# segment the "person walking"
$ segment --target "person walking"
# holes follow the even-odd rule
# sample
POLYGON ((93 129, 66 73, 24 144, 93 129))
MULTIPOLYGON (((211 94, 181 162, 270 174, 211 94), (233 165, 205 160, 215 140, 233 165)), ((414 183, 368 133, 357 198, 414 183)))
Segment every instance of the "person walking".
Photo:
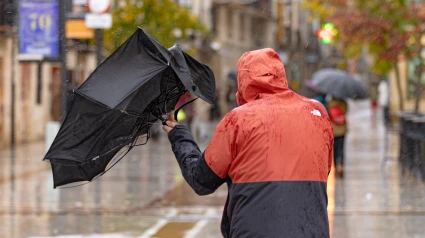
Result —
POLYGON ((379 91, 377 88, 378 84, 376 82, 372 82, 372 84, 370 88, 369 97, 371 101, 371 103, 372 117, 375 118, 378 110, 379 96, 379 91))
POLYGON ((391 124, 390 122, 389 103, 389 90, 388 83, 386 79, 382 78, 380 82, 378 87, 379 95, 379 104, 382 109, 383 113, 384 122, 385 126, 389 126, 391 124))
POLYGON ((344 176, 344 150, 345 136, 348 130, 347 123, 346 114, 348 110, 348 106, 346 101, 342 100, 343 99, 332 98, 332 100, 328 103, 329 107, 329 115, 332 123, 334 138, 334 161, 336 170, 336 174, 339 178, 344 176))
POLYGON ((320 93, 316 95, 313 99, 318 101, 324 106, 326 110, 328 110, 328 106, 326 100, 326 95, 321 93, 320 93))
POLYGON ((257 237, 325 238, 329 236, 326 184, 332 161, 333 136, 331 122, 322 103, 301 96, 289 89, 283 64, 276 52, 270 48, 244 53, 237 65, 238 88, 237 97, 238 107, 227 113, 216 128, 211 142, 202 154, 187 127, 168 120, 163 129, 168 135, 172 148, 184 178, 197 194, 202 195, 211 194, 225 182, 228 187, 228 197, 224 208, 221 226, 222 237, 252 238, 257 237))

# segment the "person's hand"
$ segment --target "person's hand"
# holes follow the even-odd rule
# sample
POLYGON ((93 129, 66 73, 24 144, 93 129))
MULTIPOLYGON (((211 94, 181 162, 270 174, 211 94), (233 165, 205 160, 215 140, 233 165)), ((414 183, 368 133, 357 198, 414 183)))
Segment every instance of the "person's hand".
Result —
POLYGON ((177 123, 173 121, 167 120, 166 123, 166 125, 163 125, 163 129, 166 133, 167 135, 175 126, 179 123, 177 123))

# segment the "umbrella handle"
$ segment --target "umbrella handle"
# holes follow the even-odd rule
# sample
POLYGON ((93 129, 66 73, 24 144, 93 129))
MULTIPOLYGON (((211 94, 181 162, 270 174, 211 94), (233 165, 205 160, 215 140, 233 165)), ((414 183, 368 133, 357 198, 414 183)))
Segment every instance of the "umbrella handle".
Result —
POLYGON ((162 125, 166 125, 166 123, 168 120, 169 119, 162 117, 164 116, 161 116, 153 111, 151 111, 152 115, 157 118, 157 119, 161 121, 162 125))
POLYGON ((178 113, 182 108, 198 99, 199 98, 195 98, 187 102, 182 105, 177 109, 175 110, 174 115, 174 120, 178 122, 178 118, 176 117, 178 117, 178 113))

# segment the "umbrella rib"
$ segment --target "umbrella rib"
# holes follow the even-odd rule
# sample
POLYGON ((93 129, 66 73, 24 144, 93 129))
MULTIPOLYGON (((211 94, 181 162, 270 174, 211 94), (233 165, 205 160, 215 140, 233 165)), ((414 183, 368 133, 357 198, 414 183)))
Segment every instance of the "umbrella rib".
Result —
MULTIPOLYGON (((131 147, 125 152, 125 154, 123 150, 123 152, 121 152, 122 156, 120 155, 118 155, 118 157, 121 156, 113 165, 106 170, 102 172, 94 178, 92 180, 88 181, 85 183, 80 184, 72 186, 62 186, 57 189, 62 189, 73 188, 85 185, 95 180, 106 173, 107 172, 120 161, 124 157, 128 154, 131 149, 131 147)), ((83 173, 86 175, 86 174, 84 171, 83 173)), ((78 182, 77 180, 76 182, 78 182)))
MULTIPOLYGON (((70 186, 65 186, 67 185, 63 186, 57 187, 57 189, 65 189, 79 187, 87 184, 91 182, 92 181, 86 181, 86 182, 81 184, 70 186)), ((75 182, 79 182, 81 181, 77 181, 75 182)), ((83 182, 82 180, 81 182, 83 182)))
MULTIPOLYGON (((98 155, 84 161, 69 160, 72 161, 76 162, 77 166, 82 165, 83 165, 92 161, 93 159, 102 157, 110 153, 114 150, 118 148, 123 146, 124 145, 125 147, 125 144, 121 144, 118 146, 116 146, 104 153, 100 155, 98 155)), ((64 164, 60 163, 53 163, 56 164, 61 164, 59 165, 74 167, 75 165, 64 164)))
MULTIPOLYGON (((177 98, 181 96, 179 93, 179 89, 184 88, 184 86, 179 84, 168 91, 168 93, 164 94, 163 94, 156 99, 156 100, 151 103, 157 105, 177 98), (164 95, 163 99, 161 96, 164 95)), ((110 153, 121 146, 122 146, 121 143, 120 145, 115 147, 100 155, 94 156, 91 158, 85 161, 76 161, 80 165, 82 165, 89 162, 95 158, 100 157, 102 157, 110 153)), ((141 122, 137 123, 138 124, 142 124, 147 121, 143 119, 145 119, 147 115, 139 115, 126 111, 122 111, 118 109, 113 108, 109 108, 113 110, 117 110, 124 114, 136 117, 142 118, 141 122)), ((161 119, 161 116, 158 114, 161 114, 161 110, 156 110, 152 106, 148 106, 148 109, 157 119, 161 119), (159 111, 160 113, 157 112, 159 111)), ((107 107, 109 106, 107 106, 76 91, 75 92, 75 93, 93 102, 94 103, 107 107)), ((135 140, 139 135, 135 137, 134 138, 135 133, 129 138, 134 137, 133 142, 134 144, 135 140)), ((140 127, 135 131, 139 130, 140 132, 143 128, 147 128, 145 127, 140 127)), ((167 89, 168 87, 168 79, 167 81, 167 89)))
MULTIPOLYGON (((168 100, 171 100, 179 97, 178 91, 180 84, 169 91, 169 92, 173 92, 177 93, 171 96, 169 94, 165 94, 165 98, 155 104, 159 104, 168 100)), ((81 165, 89 162, 95 158, 100 157, 102 157, 110 153, 121 146, 122 145, 119 145, 106 152, 101 155, 96 156, 83 162, 79 162, 81 165)), ((147 116, 131 114, 125 111, 121 111, 121 112, 131 116, 142 118, 142 121, 136 124, 142 124, 147 121, 143 119, 147 118, 145 117, 147 116)), ((149 107, 148 108, 149 110, 153 115, 159 119, 158 116, 157 111, 153 109, 155 108, 149 107), (153 114, 155 113, 156 115, 153 114)), ((129 137, 134 137, 133 139, 132 146, 135 146, 135 143, 139 135, 135 136, 133 136, 139 133, 137 132, 131 136, 129 137)), ((147 128, 138 126, 140 127, 134 130, 140 132, 143 128, 147 128)), ((119 109, 114 109, 117 110, 119 109)))
MULTIPOLYGON (((69 188, 78 187, 93 181, 106 173, 119 162, 136 146, 145 145, 150 139, 154 123, 165 119, 164 115, 168 116, 171 111, 175 110, 181 96, 188 92, 195 94, 207 101, 208 98, 216 98, 209 92, 215 89, 215 81, 213 73, 207 66, 200 63, 183 51, 177 46, 167 49, 156 39, 140 28, 134 34, 98 67, 94 71, 85 82, 72 92, 72 103, 63 124, 68 123, 61 132, 71 133, 71 137, 64 137, 69 146, 60 148, 60 152, 70 151, 70 155, 52 162, 74 167, 56 171, 56 175, 68 176, 67 180, 56 180, 56 184, 64 184, 60 188, 69 188), (122 79, 129 84, 118 92, 105 91, 107 87, 120 85, 119 77, 120 73, 110 74, 111 69, 108 65, 113 65, 126 58, 131 59, 130 69, 140 70, 132 77, 122 79), (201 88, 206 92, 206 96, 202 95, 201 88), (100 80, 90 85, 91 80, 100 80), (74 171, 79 174, 65 174, 74 171), (205 75, 207 82, 203 83, 205 75), (196 87, 201 87, 198 91, 196 87), (113 97, 107 93, 112 93, 113 97)), ((123 69, 127 72, 131 70, 123 69)))
POLYGON ((133 147, 134 146, 130 146, 124 154, 115 162, 107 169, 101 173, 89 182, 93 181, 101 176, 107 172, 113 167, 120 161, 130 152, 133 147))
POLYGON ((107 108, 108 109, 114 109, 110 107, 105 104, 85 95, 86 94, 83 94, 76 90, 76 91, 73 92, 75 93, 94 103, 107 108))

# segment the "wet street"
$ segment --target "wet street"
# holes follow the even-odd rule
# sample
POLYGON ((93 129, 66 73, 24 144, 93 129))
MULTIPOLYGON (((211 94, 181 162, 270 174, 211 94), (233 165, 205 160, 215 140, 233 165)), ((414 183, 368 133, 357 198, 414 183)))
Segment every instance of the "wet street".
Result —
MULTIPOLYGON (((44 157, 45 147, 43 143, 21 146, 15 151, 0 151, 0 238, 47 237, 109 237, 113 238, 136 237, 199 237, 203 238, 220 237, 220 223, 222 210, 227 194, 225 184, 213 196, 197 197, 184 182, 167 140, 163 135, 159 141, 151 141, 146 145, 134 150, 106 174, 94 182, 80 187, 54 190, 49 163, 40 161, 44 157)), ((388 153, 384 153, 384 143, 386 136, 380 115, 372 116, 368 101, 350 104, 349 124, 350 130, 346 145, 346 155, 345 176, 342 180, 331 175, 328 184, 328 208, 332 237, 356 238, 361 237, 381 238, 425 237, 425 183, 415 176, 401 173, 397 159, 398 147, 396 134, 391 134, 387 137, 389 141, 388 153)))

